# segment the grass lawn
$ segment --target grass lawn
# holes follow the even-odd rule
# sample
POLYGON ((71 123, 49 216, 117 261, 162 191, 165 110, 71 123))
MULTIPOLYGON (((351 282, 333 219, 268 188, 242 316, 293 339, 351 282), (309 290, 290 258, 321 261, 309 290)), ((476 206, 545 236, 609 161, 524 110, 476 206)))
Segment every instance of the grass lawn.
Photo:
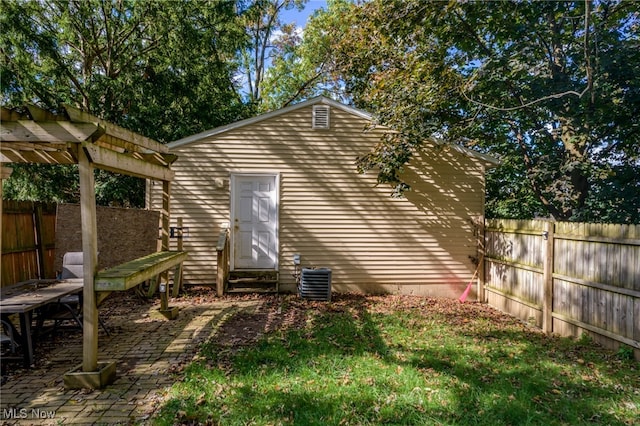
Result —
POLYGON ((259 313, 232 317, 219 330, 220 338, 203 345, 197 359, 179 374, 154 422, 159 425, 187 424, 262 425, 290 424, 301 425, 433 424, 510 425, 640 424, 640 366, 630 358, 628 349, 613 353, 598 347, 587 339, 577 341, 547 336, 521 322, 481 304, 416 297, 337 295, 331 303, 301 301, 295 296, 269 297, 259 313), (256 323, 268 331, 253 338, 256 323))

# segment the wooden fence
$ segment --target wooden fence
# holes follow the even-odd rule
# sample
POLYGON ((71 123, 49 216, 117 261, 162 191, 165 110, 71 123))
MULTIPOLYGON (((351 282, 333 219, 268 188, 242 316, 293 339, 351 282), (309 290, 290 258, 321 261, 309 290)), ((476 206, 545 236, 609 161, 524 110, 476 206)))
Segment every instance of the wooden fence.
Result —
POLYGON ((1 268, 0 285, 4 286, 30 279, 42 279, 55 278, 56 273, 54 266, 56 205, 43 203, 8 201, 3 201, 1 268))
POLYGON ((622 343, 635 349, 636 358, 640 358, 640 226, 557 222, 538 220, 488 220, 485 225, 484 270, 482 281, 485 299, 490 305, 537 325, 547 332, 576 337, 586 333, 603 345, 616 350, 622 343))
MULTIPOLYGON (((76 204, 48 204, 33 202, 19 202, 4 200, 2 212, 2 242, 0 277, 0 287, 31 279, 54 279, 62 267, 62 258, 65 253, 71 251, 82 251, 80 206, 76 204)), ((161 216, 158 211, 118 208, 99 206, 96 210, 98 234, 99 266, 104 269, 154 252, 158 249, 158 224, 161 216)))

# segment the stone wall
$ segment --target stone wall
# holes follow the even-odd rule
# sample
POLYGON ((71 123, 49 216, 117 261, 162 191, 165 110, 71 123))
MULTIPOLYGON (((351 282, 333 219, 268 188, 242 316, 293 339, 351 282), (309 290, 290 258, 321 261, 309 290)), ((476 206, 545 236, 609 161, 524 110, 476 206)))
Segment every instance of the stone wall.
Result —
MULTIPOLYGON (((97 206, 98 264, 99 269, 113 266, 158 251, 158 244, 160 212, 153 210, 132 209, 97 206)), ((56 252, 55 257, 55 265, 56 271, 60 271, 62 267, 62 258, 66 252, 75 251, 82 251, 82 243, 80 209, 80 204, 58 204, 57 211, 55 239, 56 252)))

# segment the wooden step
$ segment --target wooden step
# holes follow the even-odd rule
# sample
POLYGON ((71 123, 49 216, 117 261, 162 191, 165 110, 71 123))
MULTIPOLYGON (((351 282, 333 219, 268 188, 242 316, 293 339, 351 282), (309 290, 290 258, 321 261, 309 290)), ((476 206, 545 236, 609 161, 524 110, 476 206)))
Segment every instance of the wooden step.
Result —
POLYGON ((278 271, 268 270, 265 271, 261 270, 236 270, 234 271, 230 271, 229 276, 230 279, 236 279, 247 278, 256 279, 277 280, 278 276, 278 271))
POLYGON ((264 293, 277 293, 278 281, 277 279, 267 279, 260 277, 256 278, 246 277, 241 278, 229 279, 227 291, 229 293, 257 293, 255 292, 264 293))
POLYGON ((257 288, 242 287, 238 288, 228 288, 225 293, 232 294, 246 294, 250 293, 267 294, 273 294, 277 293, 277 289, 275 287, 269 288, 257 288))
POLYGON ((277 271, 270 270, 266 271, 254 270, 249 271, 231 271, 226 292, 229 293, 277 293, 278 289, 278 275, 277 271))
POLYGON ((277 284, 278 280, 274 279, 252 278, 247 277, 245 278, 241 278, 229 279, 229 284, 240 285, 240 286, 245 285, 273 285, 277 284))

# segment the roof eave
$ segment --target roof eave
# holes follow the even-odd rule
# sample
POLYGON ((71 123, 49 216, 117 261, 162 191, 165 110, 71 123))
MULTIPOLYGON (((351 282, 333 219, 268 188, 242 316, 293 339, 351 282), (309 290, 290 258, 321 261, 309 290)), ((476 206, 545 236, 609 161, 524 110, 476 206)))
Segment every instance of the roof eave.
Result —
POLYGON ((364 111, 344 105, 338 102, 322 96, 319 96, 300 103, 288 106, 280 109, 242 120, 223 126, 211 129, 168 143, 167 146, 171 149, 177 148, 198 141, 225 133, 229 131, 258 123, 299 109, 318 104, 325 104, 352 114, 369 121, 373 121, 373 117, 364 111))
MULTIPOLYGON (((324 104, 341 110, 359 117, 365 120, 373 122, 375 121, 372 115, 364 111, 348 106, 336 101, 322 96, 320 96, 270 112, 215 128, 174 141, 167 144, 170 149, 181 147, 204 139, 209 138, 240 128, 261 122, 300 109, 319 104, 324 104)), ((501 162, 494 157, 464 147, 458 144, 441 140, 431 139, 435 143, 439 145, 447 145, 452 147, 457 151, 463 154, 477 159, 483 162, 486 168, 490 168, 497 167, 501 162)), ((387 130, 393 132, 392 128, 387 130)))

